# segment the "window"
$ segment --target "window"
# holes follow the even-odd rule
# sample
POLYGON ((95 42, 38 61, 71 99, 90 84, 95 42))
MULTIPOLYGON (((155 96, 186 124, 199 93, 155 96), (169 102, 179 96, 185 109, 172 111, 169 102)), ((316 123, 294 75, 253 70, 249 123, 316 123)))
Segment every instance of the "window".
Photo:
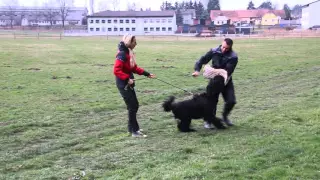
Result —
POLYGON ((168 19, 168 23, 172 23, 172 19, 168 19))
POLYGON ((118 31, 118 28, 114 28, 114 31, 118 31))
POLYGON ((166 28, 164 27, 162 27, 162 31, 166 31, 166 28))
POLYGON ((135 31, 135 28, 132 28, 132 31, 135 31))
POLYGON ((100 31, 100 28, 96 28, 96 31, 100 31))
POLYGON ((102 20, 102 23, 105 23, 105 20, 102 20))
POLYGON ((120 20, 120 23, 123 23, 123 20, 120 20))
POLYGON ((166 19, 162 19, 162 23, 166 23, 166 19))
POLYGON ((168 31, 172 31, 172 27, 168 27, 168 31))
POLYGON ((90 20, 90 23, 93 23, 94 21, 95 20, 90 20))
POLYGON ((94 28, 90 28, 90 31, 94 31, 94 28))
POLYGON ((154 31, 154 28, 152 27, 151 26, 150 31, 154 31))
POLYGON ((123 28, 120 28, 120 31, 123 31, 123 28))
POLYGON ((108 20, 108 23, 111 23, 111 20, 108 20))
POLYGON ((112 31, 112 28, 108 28, 108 31, 112 31))
POLYGON ((126 28, 126 31, 130 31, 130 28, 126 28))
POLYGON ((160 31, 160 27, 156 27, 156 31, 160 31))
POLYGON ((135 23, 135 20, 132 20, 132 23, 135 23))
POLYGON ((148 31, 148 28, 146 27, 145 26, 144 31, 148 31))
POLYGON ((148 20, 146 19, 145 18, 144 23, 148 23, 148 20))
POLYGON ((127 19, 126 22, 127 23, 131 22, 127 19))
POLYGON ((160 23, 160 19, 156 19, 156 23, 160 23))
POLYGON ((117 20, 116 19, 112 22, 117 23, 117 20))
POLYGON ((96 20, 96 23, 99 23, 99 20, 96 20))

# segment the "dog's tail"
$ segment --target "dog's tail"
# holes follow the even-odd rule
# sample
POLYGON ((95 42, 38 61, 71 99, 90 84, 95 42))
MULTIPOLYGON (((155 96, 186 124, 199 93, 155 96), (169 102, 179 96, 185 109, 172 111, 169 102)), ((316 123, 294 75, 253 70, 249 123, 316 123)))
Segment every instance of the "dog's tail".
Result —
POLYGON ((173 101, 174 103, 175 97, 174 96, 170 96, 168 100, 165 101, 162 105, 164 109, 164 111, 168 112, 172 110, 173 106, 173 101))

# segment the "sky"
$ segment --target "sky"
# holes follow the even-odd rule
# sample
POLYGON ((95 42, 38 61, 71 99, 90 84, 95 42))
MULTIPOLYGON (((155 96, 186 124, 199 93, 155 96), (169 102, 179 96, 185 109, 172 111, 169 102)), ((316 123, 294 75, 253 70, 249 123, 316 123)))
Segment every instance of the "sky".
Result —
MULTIPOLYGON (((122 10, 126 10, 128 2, 135 2, 137 9, 144 8, 142 9, 151 8, 151 10, 160 10, 161 3, 166 0, 119 0, 120 4, 117 9, 122 10)), ((222 10, 235 10, 246 9, 248 4, 249 0, 220 0, 220 5, 222 10)), ((271 2, 277 4, 278 9, 282 9, 283 5, 283 4, 287 3, 290 7, 292 7, 297 4, 301 4, 303 5, 314 1, 316 0, 271 0, 271 2)), ((102 10, 108 9, 113 10, 112 0, 95 0, 95 12, 102 10)), ((46 0, 19 0, 20 5, 31 6, 35 4, 42 4, 40 3, 46 0)), ((89 3, 89 0, 74 0, 74 5, 77 6, 82 7, 89 3)), ((252 0, 255 5, 255 6, 259 6, 264 0, 252 0)), ((168 2, 173 2, 173 3, 177 0, 168 0, 168 2)), ((7 0, 0 0, 0 5, 2 1, 9 1, 7 0)), ((183 0, 178 0, 176 1, 180 2, 183 0)), ((191 0, 185 0, 189 2, 191 0)), ((209 1, 207 0, 203 0, 203 2, 205 1, 209 1)))

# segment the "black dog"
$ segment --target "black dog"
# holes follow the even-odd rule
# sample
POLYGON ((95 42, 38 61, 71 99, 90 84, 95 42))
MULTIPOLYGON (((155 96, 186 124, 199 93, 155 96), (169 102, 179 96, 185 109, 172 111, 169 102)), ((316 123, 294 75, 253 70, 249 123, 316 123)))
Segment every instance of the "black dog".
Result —
MULTIPOLYGON (((191 132, 196 130, 190 128, 191 120, 194 119, 198 119, 202 118, 207 121, 212 123, 216 128, 221 129, 226 129, 219 118, 213 117, 213 110, 212 106, 213 102, 210 99, 210 94, 204 93, 194 95, 192 99, 187 100, 179 102, 174 102, 175 98, 176 97, 172 96, 162 104, 164 111, 168 112, 172 111, 174 115, 175 119, 179 120, 177 127, 178 127, 179 131, 184 132, 191 132)), ((220 93, 224 85, 224 78, 221 76, 217 76, 213 79, 212 79, 214 87, 214 92, 209 93, 220 93)))

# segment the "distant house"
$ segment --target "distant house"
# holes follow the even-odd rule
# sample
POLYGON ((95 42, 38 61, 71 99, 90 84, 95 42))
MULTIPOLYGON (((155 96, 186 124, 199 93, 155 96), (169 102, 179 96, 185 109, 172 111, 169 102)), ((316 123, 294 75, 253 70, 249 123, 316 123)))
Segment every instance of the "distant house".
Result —
POLYGON ((320 0, 318 0, 313 2, 312 2, 303 6, 302 8, 302 12, 301 25, 303 29, 307 29, 317 25, 320 25, 320 0))
POLYGON ((274 15, 279 17, 282 19, 286 18, 285 17, 285 13, 284 10, 274 10, 262 9, 259 9, 255 10, 232 10, 234 11, 226 10, 211 10, 210 13, 210 17, 213 22, 218 16, 224 16, 230 19, 230 23, 236 25, 236 26, 240 26, 242 24, 252 24, 257 25, 262 24, 262 18, 265 14, 269 13, 273 13, 274 15))
POLYGON ((87 16, 88 24, 88 31, 90 34, 109 35, 122 35, 126 33, 130 33, 134 35, 170 35, 174 34, 177 29, 176 18, 175 11, 104 11, 100 12, 87 16))
POLYGON ((274 15, 276 14, 269 12, 271 13, 267 13, 264 15, 263 16, 261 20, 261 25, 266 26, 272 26, 276 25, 280 23, 281 17, 279 16, 274 15))
POLYGON ((194 25, 193 22, 193 21, 196 17, 195 9, 185 9, 187 10, 182 10, 180 11, 183 19, 183 24, 188 25, 194 25))
POLYGON ((228 24, 228 22, 229 18, 225 16, 219 15, 221 16, 218 16, 214 19, 212 19, 213 24, 216 25, 221 25, 228 24))

